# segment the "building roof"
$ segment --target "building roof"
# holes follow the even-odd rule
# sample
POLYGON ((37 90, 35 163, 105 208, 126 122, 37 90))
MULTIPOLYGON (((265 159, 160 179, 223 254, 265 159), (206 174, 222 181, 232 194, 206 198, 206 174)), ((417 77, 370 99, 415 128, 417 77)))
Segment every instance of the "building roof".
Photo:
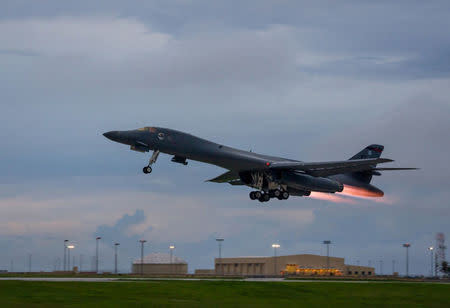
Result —
MULTIPOLYGON (((174 255, 172 257, 172 263, 170 258, 170 254, 166 253, 153 253, 146 256, 144 256, 143 261, 144 264, 172 264, 170 263, 177 264, 187 264, 187 262, 180 258, 174 255)), ((133 261, 133 264, 141 264, 141 258, 140 258, 133 261)))

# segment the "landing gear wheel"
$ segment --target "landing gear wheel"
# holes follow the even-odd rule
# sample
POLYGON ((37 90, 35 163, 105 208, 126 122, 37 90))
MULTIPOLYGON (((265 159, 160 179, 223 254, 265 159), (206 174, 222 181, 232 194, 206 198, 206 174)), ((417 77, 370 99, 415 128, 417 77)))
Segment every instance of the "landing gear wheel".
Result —
POLYGON ((262 195, 264 196, 262 197, 265 202, 269 201, 270 199, 270 195, 266 193, 262 195))
POLYGON ((259 202, 265 202, 265 200, 264 195, 261 195, 258 199, 259 202))
POLYGON ((275 189, 273 192, 273 196, 279 198, 281 195, 281 191, 279 189, 275 189))
POLYGON ((149 166, 147 166, 143 168, 143 173, 148 174, 152 172, 152 168, 149 166))
POLYGON ((289 193, 287 191, 283 191, 281 195, 284 200, 287 200, 289 197, 289 193))
POLYGON ((261 199, 262 195, 263 194, 259 191, 255 191, 254 193, 255 197, 255 199, 261 199))
POLYGON ((249 193, 249 196, 251 200, 253 200, 257 199, 256 196, 255 192, 253 191, 249 193))

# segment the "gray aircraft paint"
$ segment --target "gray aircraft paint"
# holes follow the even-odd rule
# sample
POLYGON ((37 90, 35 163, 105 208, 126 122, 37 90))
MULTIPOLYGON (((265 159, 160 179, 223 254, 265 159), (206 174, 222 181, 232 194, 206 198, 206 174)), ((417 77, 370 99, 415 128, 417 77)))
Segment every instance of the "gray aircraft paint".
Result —
MULTIPOLYGON (((259 154, 230 147, 203 139, 190 134, 167 128, 153 127, 145 127, 140 129, 124 131, 111 131, 103 134, 109 139, 130 146, 132 150, 143 152, 156 151, 174 156, 172 161, 184 163, 186 159, 193 160, 218 166, 231 171, 210 181, 229 183, 235 185, 247 185, 253 187, 248 181, 248 176, 257 172, 264 173, 264 180, 268 174, 270 183, 276 183, 282 185, 293 195, 308 195, 310 191, 333 192, 342 191, 342 184, 363 188, 379 196, 384 195, 381 190, 370 184, 371 175, 381 175, 375 169, 377 163, 389 162, 393 160, 379 158, 384 146, 378 145, 370 145, 347 161, 315 163, 305 163, 301 161, 266 155, 259 154), (328 176, 314 176, 315 173, 322 174, 332 173, 328 176), (339 170, 335 173, 333 169, 339 170), (270 178, 273 174, 274 180, 270 178)), ((261 190, 268 191, 270 186, 261 190)))

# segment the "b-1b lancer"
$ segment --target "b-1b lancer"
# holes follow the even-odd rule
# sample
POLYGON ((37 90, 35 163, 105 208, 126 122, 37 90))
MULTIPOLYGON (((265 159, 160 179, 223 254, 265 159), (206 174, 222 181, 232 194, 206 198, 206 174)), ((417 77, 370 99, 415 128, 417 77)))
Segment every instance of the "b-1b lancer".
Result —
POLYGON ((244 185, 257 189, 249 193, 250 198, 262 202, 269 201, 272 197, 283 201, 291 196, 308 196, 313 192, 331 193, 342 192, 346 186, 356 195, 370 197, 380 197, 384 195, 383 191, 370 184, 372 177, 381 175, 380 171, 395 170, 409 170, 417 168, 378 168, 377 164, 390 162, 394 160, 380 157, 384 147, 380 145, 374 144, 368 146, 348 160, 321 162, 307 162, 259 154, 230 147, 212 142, 186 133, 171 129, 155 127, 145 127, 134 130, 122 131, 112 131, 102 134, 109 139, 124 144, 129 145, 131 150, 142 152, 154 151, 147 166, 143 167, 143 172, 147 174, 152 172, 152 167, 161 152, 166 154, 173 155, 171 161, 185 165, 188 165, 187 159, 208 163, 227 169, 227 172, 208 181, 219 183, 228 183, 232 185, 244 185))

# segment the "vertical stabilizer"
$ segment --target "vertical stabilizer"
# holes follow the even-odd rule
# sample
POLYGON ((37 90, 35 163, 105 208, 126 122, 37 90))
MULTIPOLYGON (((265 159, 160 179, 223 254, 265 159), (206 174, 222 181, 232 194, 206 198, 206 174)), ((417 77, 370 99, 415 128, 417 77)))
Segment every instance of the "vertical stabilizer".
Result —
POLYGON ((376 144, 373 144, 368 146, 358 153, 349 159, 352 160, 359 159, 378 158, 380 157, 382 152, 384 148, 384 146, 376 144))
MULTIPOLYGON (((384 146, 376 144, 373 144, 368 146, 361 151, 357 153, 357 154, 350 158, 350 160, 360 159, 379 158, 383 152, 384 146)), ((366 183, 370 183, 371 180, 374 173, 373 171, 364 171, 362 172, 355 172, 351 173, 351 176, 356 179, 362 182, 366 183)))

